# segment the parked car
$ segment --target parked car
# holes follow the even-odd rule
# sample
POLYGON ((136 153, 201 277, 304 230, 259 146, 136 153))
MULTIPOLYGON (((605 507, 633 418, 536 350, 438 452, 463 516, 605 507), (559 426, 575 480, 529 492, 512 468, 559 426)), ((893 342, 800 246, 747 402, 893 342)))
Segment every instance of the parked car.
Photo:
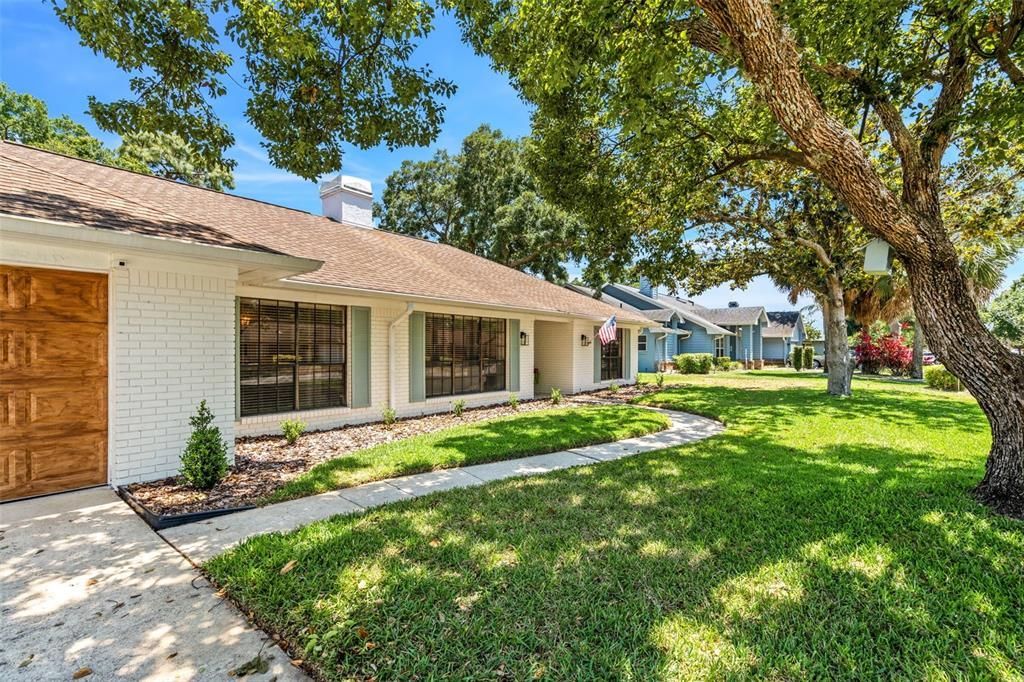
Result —
MULTIPOLYGON (((815 354, 813 357, 813 361, 812 365, 814 369, 819 369, 823 368, 825 363, 824 354, 815 354)), ((850 357, 856 364, 856 355, 852 349, 848 352, 850 357)))
POLYGON ((923 365, 933 365, 938 362, 936 357, 933 352, 928 351, 923 352, 923 365))

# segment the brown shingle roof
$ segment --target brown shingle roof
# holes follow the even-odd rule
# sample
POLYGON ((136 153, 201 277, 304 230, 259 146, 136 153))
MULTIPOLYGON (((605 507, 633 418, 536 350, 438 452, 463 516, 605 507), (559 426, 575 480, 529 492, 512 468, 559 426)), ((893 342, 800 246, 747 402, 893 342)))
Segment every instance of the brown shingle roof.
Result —
POLYGON ((768 325, 763 332, 763 336, 769 338, 788 338, 793 334, 800 318, 800 313, 797 311, 772 311, 766 313, 768 318, 768 325))
POLYGON ((642 315, 610 307, 604 303, 449 246, 371 229, 344 225, 313 214, 131 172, 10 143, 0 143, 0 213, 51 220, 196 243, 279 253, 324 261, 320 269, 291 278, 298 281, 372 291, 568 314, 597 319, 617 314, 623 322, 646 322, 642 315))

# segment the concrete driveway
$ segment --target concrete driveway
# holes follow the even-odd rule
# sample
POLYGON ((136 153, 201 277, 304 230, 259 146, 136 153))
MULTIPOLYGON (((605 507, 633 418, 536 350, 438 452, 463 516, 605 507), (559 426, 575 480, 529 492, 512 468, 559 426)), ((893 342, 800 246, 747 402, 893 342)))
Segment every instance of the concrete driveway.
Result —
POLYGON ((78 672, 87 681, 123 678, 135 680, 227 680, 230 672, 259 655, 269 660, 269 670, 245 678, 257 680, 303 680, 308 679, 263 632, 250 626, 232 604, 217 597, 212 586, 108 489, 94 489, 0 505, 0 680, 69 680, 78 672))

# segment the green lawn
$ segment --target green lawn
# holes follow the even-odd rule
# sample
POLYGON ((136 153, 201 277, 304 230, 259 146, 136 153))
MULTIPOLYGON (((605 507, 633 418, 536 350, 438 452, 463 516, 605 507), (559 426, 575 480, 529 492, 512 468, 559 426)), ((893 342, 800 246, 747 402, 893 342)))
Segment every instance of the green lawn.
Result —
POLYGON ((401 503, 364 514, 321 522, 292 533, 257 537, 206 565, 211 575, 271 630, 281 633, 324 679, 712 679, 746 677, 781 679, 1021 679, 1024 655, 1024 524, 993 515, 970 498, 967 490, 980 479, 989 437, 982 414, 970 399, 898 383, 856 380, 853 399, 829 400, 819 376, 763 372, 691 378, 643 401, 718 416, 729 425, 725 434, 696 444, 536 477, 513 479, 401 503), (281 568, 294 559, 295 568, 281 576, 281 568))
POLYGON ((275 502, 311 495, 402 475, 496 461, 636 437, 665 429, 670 425, 665 416, 642 408, 616 405, 542 410, 473 423, 372 447, 322 463, 278 489, 265 502, 275 502))

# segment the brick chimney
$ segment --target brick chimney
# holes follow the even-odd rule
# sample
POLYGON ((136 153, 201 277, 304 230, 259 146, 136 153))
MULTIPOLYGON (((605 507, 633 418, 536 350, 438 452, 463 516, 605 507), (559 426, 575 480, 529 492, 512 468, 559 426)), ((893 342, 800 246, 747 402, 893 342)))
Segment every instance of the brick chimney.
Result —
POLYGON ((648 278, 641 276, 639 282, 639 292, 645 296, 652 298, 654 297, 654 291, 650 281, 648 278))
POLYGON ((320 195, 322 202, 322 211, 324 216, 347 225, 370 228, 374 228, 372 206, 373 195, 371 183, 365 179, 344 175, 340 175, 321 184, 320 195))

